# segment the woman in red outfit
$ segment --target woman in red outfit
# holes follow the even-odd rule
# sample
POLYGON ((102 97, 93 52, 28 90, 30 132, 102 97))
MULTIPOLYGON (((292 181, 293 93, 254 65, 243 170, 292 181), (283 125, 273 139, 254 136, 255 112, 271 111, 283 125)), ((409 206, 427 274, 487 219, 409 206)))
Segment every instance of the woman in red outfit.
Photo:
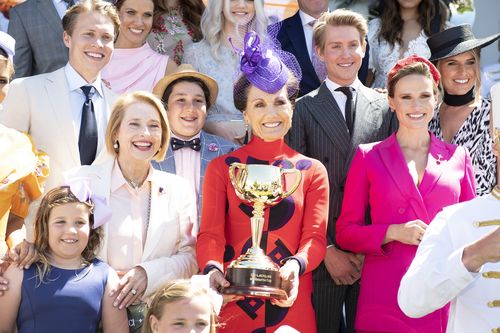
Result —
POLYGON ((229 165, 234 162, 272 165, 287 169, 292 168, 299 169, 302 175, 298 190, 275 206, 265 209, 263 234, 260 246, 271 259, 281 266, 280 273, 285 283, 288 295, 286 300, 247 298, 240 297, 225 305, 220 313, 221 321, 225 325, 220 332, 274 332, 278 327, 287 325, 301 332, 315 332, 315 319, 311 301, 312 283, 312 272, 323 259, 326 248, 326 228, 329 186, 326 170, 319 161, 301 155, 285 144, 284 137, 291 126, 294 99, 298 91, 298 79, 301 73, 295 61, 281 51, 265 49, 254 32, 245 35, 245 42, 241 63, 242 74, 234 87, 234 99, 236 107, 243 112, 245 121, 252 128, 253 138, 247 145, 231 153, 213 160, 207 168, 203 190, 202 218, 197 244, 197 256, 199 267, 210 276, 212 286, 216 289, 230 286, 223 273, 228 264, 246 251, 251 243, 250 220, 252 209, 237 197, 229 178, 229 165))

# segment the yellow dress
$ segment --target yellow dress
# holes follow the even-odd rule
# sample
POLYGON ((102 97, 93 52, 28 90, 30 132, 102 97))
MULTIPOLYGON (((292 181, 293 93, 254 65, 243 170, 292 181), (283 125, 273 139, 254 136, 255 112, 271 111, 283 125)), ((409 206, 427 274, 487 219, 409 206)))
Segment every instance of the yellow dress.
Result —
POLYGON ((6 127, 0 124, 0 255, 3 255, 7 250, 7 245, 5 241, 8 218, 10 212, 23 218, 27 215, 29 204, 36 199, 42 194, 42 186, 43 182, 48 175, 48 156, 42 152, 36 150, 28 136, 15 130, 6 127))

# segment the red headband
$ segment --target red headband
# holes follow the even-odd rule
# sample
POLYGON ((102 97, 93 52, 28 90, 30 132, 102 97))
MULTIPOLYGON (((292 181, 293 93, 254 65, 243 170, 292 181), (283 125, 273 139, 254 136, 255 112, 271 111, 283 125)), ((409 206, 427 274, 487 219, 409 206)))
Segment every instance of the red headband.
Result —
POLYGON ((440 74, 436 67, 428 60, 422 57, 415 55, 410 56, 402 59, 398 61, 388 73, 388 82, 392 81, 393 77, 403 68, 411 64, 418 62, 426 64, 429 69, 433 79, 437 85, 440 79, 440 74))

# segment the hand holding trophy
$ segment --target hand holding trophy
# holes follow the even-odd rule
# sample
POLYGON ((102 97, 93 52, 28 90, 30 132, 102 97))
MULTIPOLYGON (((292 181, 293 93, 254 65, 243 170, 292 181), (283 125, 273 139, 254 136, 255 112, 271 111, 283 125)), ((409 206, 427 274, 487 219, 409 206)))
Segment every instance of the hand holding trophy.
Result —
POLYGON ((257 165, 237 163, 232 163, 229 169, 229 176, 237 196, 247 203, 253 206, 253 215, 250 220, 251 224, 252 246, 242 255, 231 263, 227 268, 226 279, 232 284, 222 292, 230 294, 264 298, 271 298, 282 300, 287 298, 287 293, 282 288, 282 283, 279 272, 279 266, 270 259, 259 246, 261 241, 264 223, 264 209, 277 204, 290 195, 296 190, 301 180, 301 172, 296 169, 283 169, 279 167, 267 165, 257 165), (283 180, 285 173, 292 173, 296 176, 294 184, 287 192, 283 180))

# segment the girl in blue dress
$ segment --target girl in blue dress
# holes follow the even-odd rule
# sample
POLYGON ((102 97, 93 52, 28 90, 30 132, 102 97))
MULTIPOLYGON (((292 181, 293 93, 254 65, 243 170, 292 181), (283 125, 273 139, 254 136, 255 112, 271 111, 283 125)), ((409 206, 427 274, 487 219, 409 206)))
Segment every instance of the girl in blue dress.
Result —
POLYGON ((76 185, 59 187, 48 192, 43 199, 37 214, 35 224, 35 247, 38 259, 29 269, 23 270, 11 264, 4 274, 9 282, 9 288, 0 299, 0 332, 14 332, 16 325, 19 333, 53 332, 96 333, 101 319, 104 332, 128 332, 126 311, 112 306, 113 299, 108 293, 117 285, 118 279, 116 272, 106 264, 95 257, 102 235, 100 226, 105 219, 103 202, 92 196, 85 183, 76 185))

